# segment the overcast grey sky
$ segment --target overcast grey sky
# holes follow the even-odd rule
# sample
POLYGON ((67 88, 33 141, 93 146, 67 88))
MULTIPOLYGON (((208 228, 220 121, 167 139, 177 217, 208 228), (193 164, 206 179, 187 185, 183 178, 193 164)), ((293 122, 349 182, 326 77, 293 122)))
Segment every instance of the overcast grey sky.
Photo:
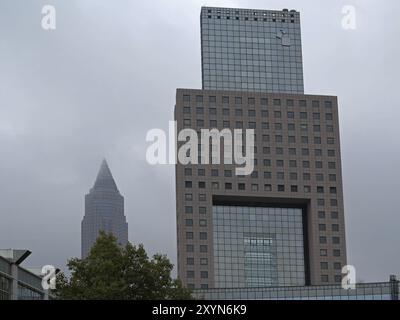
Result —
POLYGON ((37 267, 49 263, 63 268, 68 258, 80 255, 80 225, 84 212, 84 196, 92 186, 103 157, 107 158, 121 193, 125 196, 125 211, 129 224, 129 240, 136 243, 142 242, 151 254, 157 251, 166 253, 175 264, 176 250, 174 166, 151 167, 145 160, 147 130, 154 128, 166 128, 172 119, 176 87, 201 88, 199 15, 201 5, 267 9, 293 8, 301 12, 305 85, 305 92, 312 94, 330 94, 339 96, 348 254, 348 262, 357 267, 357 277, 365 281, 387 281, 389 274, 400 274, 400 213, 398 204, 400 173, 400 108, 399 99, 400 43, 399 0, 335 0, 323 1, 301 0, 238 1, 160 0, 141 1, 125 0, 35 0, 0 0, 0 248, 26 248, 33 252, 26 264, 37 267), (57 30, 45 32, 41 27, 41 9, 44 4, 53 4, 57 11, 57 30), (357 12, 357 30, 347 31, 341 27, 342 5, 355 5, 357 12))

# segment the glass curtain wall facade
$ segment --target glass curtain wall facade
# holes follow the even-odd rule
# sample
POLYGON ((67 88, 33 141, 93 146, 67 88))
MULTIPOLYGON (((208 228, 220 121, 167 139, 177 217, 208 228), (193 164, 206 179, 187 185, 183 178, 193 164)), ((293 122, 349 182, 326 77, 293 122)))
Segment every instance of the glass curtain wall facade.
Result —
POLYGON ((274 286, 298 286, 305 285, 304 242, 302 215, 302 209, 288 208, 278 208, 230 206, 213 206, 213 225, 214 229, 213 240, 215 288, 263 287, 274 286))
POLYGON ((23 268, 20 264, 30 255, 30 251, 26 250, 0 249, 0 300, 42 300, 53 299, 54 297, 51 293, 44 290, 42 286, 42 276, 34 271, 23 268))
POLYGON ((201 13, 201 33, 203 89, 216 90, 258 91, 280 93, 304 93, 300 20, 300 14, 294 10, 288 11, 253 10, 203 7, 201 13))
POLYGON ((217 300, 399 300, 399 281, 395 278, 389 282, 375 283, 363 283, 357 284, 355 288, 346 290, 339 285, 303 286, 286 287, 242 288, 229 288, 219 289, 195 290, 193 296, 198 299, 217 300))
POLYGON ((31 289, 29 287, 22 285, 18 285, 18 299, 21 300, 43 300, 43 297, 41 293, 31 289))
POLYGON ((10 279, 6 277, 0 275, 0 300, 9 300, 10 298, 11 292, 10 283, 10 279))

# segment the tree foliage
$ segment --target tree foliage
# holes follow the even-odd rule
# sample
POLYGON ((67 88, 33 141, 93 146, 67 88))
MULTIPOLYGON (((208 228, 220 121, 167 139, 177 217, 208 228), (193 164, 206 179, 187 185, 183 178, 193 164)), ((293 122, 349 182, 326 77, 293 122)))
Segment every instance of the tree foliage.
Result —
POLYGON ((171 272, 174 267, 165 255, 157 254, 150 259, 142 245, 136 246, 128 243, 125 248, 118 247, 116 238, 112 235, 101 232, 96 242, 91 249, 89 255, 83 259, 73 258, 68 261, 67 266, 71 273, 69 278, 62 273, 57 276, 57 288, 55 294, 61 299, 76 300, 93 300, 97 299, 108 300, 124 300, 129 299, 133 300, 178 299, 191 299, 191 292, 187 289, 183 288, 179 280, 171 279, 171 272))

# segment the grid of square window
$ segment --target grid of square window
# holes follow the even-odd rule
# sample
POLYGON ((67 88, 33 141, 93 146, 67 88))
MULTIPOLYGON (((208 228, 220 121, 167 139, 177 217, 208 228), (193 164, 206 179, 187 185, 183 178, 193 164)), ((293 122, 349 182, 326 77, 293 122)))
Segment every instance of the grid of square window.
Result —
MULTIPOLYGON (((234 126, 230 112, 221 112, 221 108, 215 108, 211 106, 237 105, 234 116, 236 123, 240 122, 240 128, 254 128, 255 149, 254 170, 251 176, 255 183, 233 183, 229 181, 225 183, 215 181, 211 184, 212 190, 225 190, 289 192, 294 193, 312 193, 325 194, 327 199, 319 199, 319 207, 329 203, 332 207, 338 207, 337 194, 337 167, 336 163, 339 153, 339 146, 334 128, 332 101, 325 99, 321 101, 316 98, 308 100, 273 98, 236 97, 223 96, 222 97, 198 95, 194 96, 183 96, 183 100, 187 102, 196 102, 196 110, 201 109, 201 113, 197 112, 191 117, 199 117, 200 114, 211 119, 214 114, 223 114, 218 120, 210 120, 210 127, 221 129, 234 126), (249 121, 238 121, 240 116, 249 121), (237 107, 247 103, 248 107, 237 107), (289 106, 302 106, 294 109, 289 106), (216 123, 211 127, 211 121, 216 123), (310 186, 314 184, 320 184, 317 186, 310 186), (222 125, 225 121, 228 125, 222 125), (265 181, 260 181, 263 177, 265 181)), ((218 158, 224 161, 225 148, 222 144, 218 158)), ((212 170, 213 177, 223 176, 216 170, 212 170)), ((187 120, 197 125, 199 131, 198 121, 187 120)), ((209 161, 213 162, 213 155, 211 151, 209 161)), ((207 127, 205 121, 201 118, 203 126, 207 127)), ((222 111, 231 109, 222 107, 222 111)), ((203 145, 199 145, 200 150, 203 145)), ((192 113, 189 109, 188 114, 192 113)))
POLYGON ((290 93, 304 93, 301 44, 300 22, 298 13, 258 12, 251 12, 244 10, 232 11, 232 15, 228 12, 219 12, 218 9, 203 8, 201 18, 202 58, 203 89, 263 91, 290 93), (286 15, 279 20, 274 15, 286 15))
POLYGON ((215 288, 256 287, 305 285, 304 247, 302 210, 294 208, 280 208, 229 206, 213 206, 213 244, 215 288))
MULTIPOLYGON (((198 132, 203 128, 225 129, 254 128, 255 149, 254 170, 249 176, 236 175, 235 170, 238 166, 225 164, 225 147, 222 141, 219 156, 224 165, 200 165, 178 166, 178 189, 187 194, 180 205, 180 213, 185 215, 184 219, 191 218, 194 228, 201 227, 197 214, 200 207, 207 207, 207 214, 201 218, 206 221, 209 234, 207 241, 209 257, 214 256, 214 238, 212 234, 214 227, 212 212, 213 195, 226 196, 259 197, 305 199, 309 199, 310 234, 316 235, 309 238, 311 246, 310 257, 318 263, 310 264, 310 284, 329 284, 339 281, 340 271, 333 263, 346 264, 340 156, 340 146, 336 97, 327 96, 253 93, 247 92, 192 90, 178 91, 176 115, 179 131, 185 124, 198 132), (207 201, 200 203, 197 194, 206 194, 207 201)), ((239 278, 235 276, 236 283, 258 286, 274 285, 274 276, 268 277, 243 266, 243 272, 239 278), (254 272, 256 277, 248 276, 254 272)), ((198 269, 195 261, 195 277, 185 282, 192 284, 197 288, 206 283, 200 276, 199 272, 205 269, 209 271, 210 277, 207 282, 213 288, 216 281, 214 263, 198 269)), ((246 241, 268 239, 268 232, 250 232, 246 241)), ((195 241, 184 239, 182 243, 196 242, 195 251, 199 252, 197 244, 199 237, 195 232, 195 241)), ((186 264, 186 252, 182 253, 179 262, 181 266, 186 264)), ((183 266, 182 278, 186 278, 186 270, 183 266)), ((217 156, 210 152, 210 162, 217 156)), ((204 145, 199 141, 199 150, 204 145)), ((232 137, 236 137, 236 133, 232 132, 232 137)), ((210 151, 214 148, 210 142, 210 151)), ((268 249, 264 254, 269 255, 268 249)), ((269 269, 263 266, 263 270, 269 269)))

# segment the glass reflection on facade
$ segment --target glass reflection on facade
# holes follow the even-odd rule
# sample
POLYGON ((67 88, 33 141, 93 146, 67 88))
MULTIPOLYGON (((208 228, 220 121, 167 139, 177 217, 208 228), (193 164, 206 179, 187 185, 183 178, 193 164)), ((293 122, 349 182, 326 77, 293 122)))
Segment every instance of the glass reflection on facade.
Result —
POLYGON ((253 234, 249 233, 244 235, 244 265, 246 284, 247 287, 262 286, 271 286, 277 281, 273 281, 278 278, 277 265, 276 238, 274 235, 264 234, 253 234))
POLYGON ((285 286, 300 286, 305 284, 303 225, 302 209, 289 208, 248 207, 234 206, 213 206, 213 232, 215 287, 222 288, 285 286))

